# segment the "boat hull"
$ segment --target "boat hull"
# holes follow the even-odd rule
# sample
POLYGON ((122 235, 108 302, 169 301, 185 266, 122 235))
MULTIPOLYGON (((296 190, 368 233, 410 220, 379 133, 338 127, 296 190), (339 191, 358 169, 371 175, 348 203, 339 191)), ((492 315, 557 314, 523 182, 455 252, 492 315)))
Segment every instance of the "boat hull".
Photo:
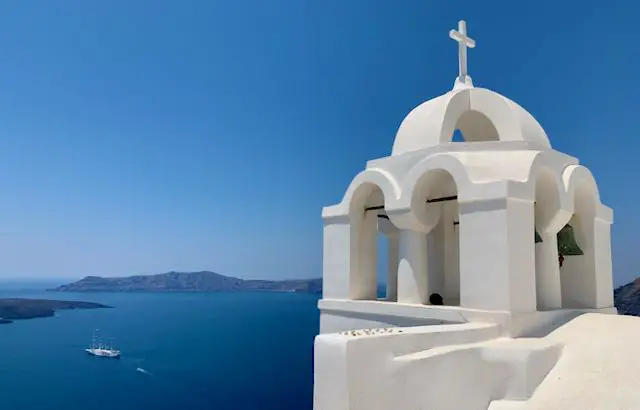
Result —
POLYGON ((97 356, 97 357, 114 358, 120 358, 120 353, 121 352, 117 351, 102 349, 95 349, 89 348, 84 350, 90 355, 97 356))

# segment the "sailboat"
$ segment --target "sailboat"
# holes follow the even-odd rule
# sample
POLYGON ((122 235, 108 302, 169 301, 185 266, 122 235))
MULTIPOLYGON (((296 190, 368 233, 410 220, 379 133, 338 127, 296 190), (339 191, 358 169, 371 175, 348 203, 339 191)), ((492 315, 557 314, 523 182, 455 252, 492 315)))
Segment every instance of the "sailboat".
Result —
POLYGON ((92 343, 89 348, 86 348, 85 351, 92 355, 101 357, 114 358, 120 358, 120 350, 116 349, 110 344, 106 344, 102 341, 98 335, 98 329, 96 329, 93 336, 92 343))

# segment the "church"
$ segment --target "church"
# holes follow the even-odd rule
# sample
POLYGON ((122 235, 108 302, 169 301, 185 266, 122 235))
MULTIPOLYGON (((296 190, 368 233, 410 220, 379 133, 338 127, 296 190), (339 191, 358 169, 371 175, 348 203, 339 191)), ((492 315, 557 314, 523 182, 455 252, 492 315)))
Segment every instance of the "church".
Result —
POLYGON ((640 376, 633 374, 634 363, 640 366, 640 357, 628 341, 640 336, 640 318, 617 316, 613 301, 611 242, 612 209, 602 203, 594 175, 575 158, 554 149, 542 126, 527 110, 508 98, 488 89, 475 87, 467 69, 467 49, 476 47, 462 20, 448 35, 458 43, 459 71, 451 90, 416 107, 404 118, 396 134, 390 156, 368 161, 364 170, 353 178, 340 203, 323 208, 323 296, 319 302, 320 332, 314 343, 314 410, 388 410, 393 409, 480 410, 640 408, 640 376), (377 252, 388 254, 386 272, 378 272, 377 252), (386 297, 378 298, 379 277, 386 277, 386 297), (378 235, 386 236, 385 249, 379 249, 378 235), (454 133, 460 133, 464 141, 453 141, 454 133))

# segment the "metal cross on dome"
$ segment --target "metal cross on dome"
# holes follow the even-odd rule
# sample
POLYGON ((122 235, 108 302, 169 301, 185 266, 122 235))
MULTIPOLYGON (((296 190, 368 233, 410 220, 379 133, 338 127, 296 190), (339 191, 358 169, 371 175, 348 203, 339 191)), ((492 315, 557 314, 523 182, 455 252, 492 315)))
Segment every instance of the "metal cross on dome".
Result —
POLYGON ((466 23, 463 19, 458 22, 458 30, 450 30, 449 35, 451 38, 458 42, 459 56, 459 74, 458 79, 462 84, 470 83, 470 78, 467 73, 467 48, 475 48, 475 40, 474 40, 467 36, 466 23))

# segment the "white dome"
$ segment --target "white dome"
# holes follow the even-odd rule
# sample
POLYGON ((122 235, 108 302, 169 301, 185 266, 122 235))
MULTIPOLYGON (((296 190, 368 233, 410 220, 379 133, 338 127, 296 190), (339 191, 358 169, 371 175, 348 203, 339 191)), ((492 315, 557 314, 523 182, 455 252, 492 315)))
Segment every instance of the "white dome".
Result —
POLYGON ((550 148, 550 142, 544 130, 534 117, 517 103, 491 90, 480 88, 467 87, 454 90, 421 104, 410 112, 401 124, 394 141, 392 155, 399 155, 404 153, 451 142, 455 130, 459 129, 467 142, 480 141, 528 141, 550 148))

